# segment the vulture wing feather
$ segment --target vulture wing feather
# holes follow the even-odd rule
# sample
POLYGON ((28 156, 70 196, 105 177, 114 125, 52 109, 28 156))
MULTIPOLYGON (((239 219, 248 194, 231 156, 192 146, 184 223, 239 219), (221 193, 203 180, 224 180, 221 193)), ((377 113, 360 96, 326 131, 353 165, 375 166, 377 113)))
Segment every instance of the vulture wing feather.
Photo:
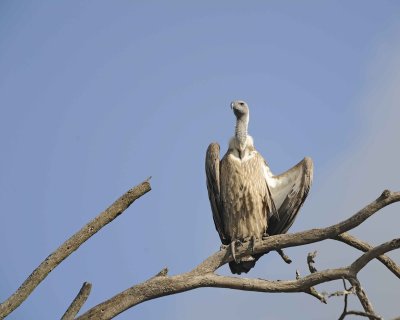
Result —
POLYGON ((269 217, 267 232, 270 235, 286 233, 293 223, 299 210, 304 202, 307 196, 312 183, 313 173, 313 164, 311 159, 306 157, 303 160, 293 167, 280 175, 274 176, 266 167, 266 176, 267 182, 270 187, 272 197, 276 207, 276 213, 269 217))
POLYGON ((212 210, 215 227, 220 237, 222 243, 226 245, 229 244, 229 240, 228 240, 224 231, 224 226, 222 216, 221 196, 220 191, 220 148, 219 144, 215 143, 211 143, 208 148, 206 154, 206 160, 205 165, 207 184, 208 194, 212 210))

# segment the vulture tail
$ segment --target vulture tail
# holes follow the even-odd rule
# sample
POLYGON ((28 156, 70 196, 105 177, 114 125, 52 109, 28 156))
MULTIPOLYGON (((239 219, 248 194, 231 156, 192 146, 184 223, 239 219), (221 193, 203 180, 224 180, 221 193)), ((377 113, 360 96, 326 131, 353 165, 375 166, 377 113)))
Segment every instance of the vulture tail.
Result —
POLYGON ((267 252, 264 253, 256 254, 242 258, 246 260, 247 261, 243 261, 243 259, 240 263, 236 263, 233 261, 229 262, 229 266, 232 273, 235 274, 239 274, 239 276, 242 272, 246 273, 252 269, 255 265, 256 263, 263 255, 269 253, 267 252))
POLYGON ((232 273, 235 274, 239 274, 239 276, 242 272, 246 273, 251 269, 254 267, 256 262, 254 260, 252 261, 246 261, 238 263, 233 262, 235 261, 229 262, 229 266, 232 273))

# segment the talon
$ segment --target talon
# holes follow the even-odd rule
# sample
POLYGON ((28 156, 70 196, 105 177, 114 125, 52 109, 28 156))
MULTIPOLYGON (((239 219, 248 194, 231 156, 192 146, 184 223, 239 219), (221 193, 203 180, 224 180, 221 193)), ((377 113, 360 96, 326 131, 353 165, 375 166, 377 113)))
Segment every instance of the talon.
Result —
POLYGON ((268 233, 264 233, 262 236, 262 240, 266 240, 270 235, 268 233))
POLYGON ((249 243, 250 250, 253 254, 254 251, 254 248, 256 240, 256 237, 255 236, 251 236, 250 241, 250 245, 249 243))
POLYGON ((235 262, 235 263, 239 263, 241 262, 240 259, 237 259, 236 254, 236 244, 238 243, 240 246, 241 242, 239 240, 235 240, 231 242, 231 250, 232 256, 235 262))
POLYGON ((231 250, 232 256, 236 264, 237 263, 238 263, 236 258, 235 249, 235 242, 234 240, 231 244, 231 250))

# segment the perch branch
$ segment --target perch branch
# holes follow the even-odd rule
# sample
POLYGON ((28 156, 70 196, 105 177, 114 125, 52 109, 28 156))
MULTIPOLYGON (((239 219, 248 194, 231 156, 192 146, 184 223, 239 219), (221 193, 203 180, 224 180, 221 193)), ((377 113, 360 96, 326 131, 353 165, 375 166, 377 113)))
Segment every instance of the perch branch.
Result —
POLYGON ((148 180, 147 180, 137 186, 129 190, 112 204, 112 205, 100 214, 67 240, 44 260, 29 276, 16 291, 6 300, 0 304, 0 319, 4 318, 19 306, 46 277, 49 273, 71 254, 76 250, 87 240, 96 233, 103 227, 112 221, 128 208, 134 201, 152 189, 148 180))
POLYGON ((67 310, 62 317, 61 320, 73 320, 80 310, 87 299, 90 293, 92 285, 88 282, 84 282, 79 292, 68 308, 67 310))
MULTIPOLYGON (((390 204, 395 202, 400 201, 400 192, 392 192, 385 190, 382 195, 349 218, 337 224, 325 228, 315 229, 311 229, 306 231, 289 234, 282 234, 271 236, 264 240, 256 242, 253 253, 264 253, 268 251, 290 247, 299 246, 334 238, 338 235, 356 227, 381 209, 390 204)), ((195 269, 199 272, 213 272, 221 266, 233 260, 228 247, 209 257, 195 269)), ((247 245, 236 248, 236 255, 239 259, 249 253, 247 245)))
MULTIPOLYGON (((353 285, 366 313, 375 315, 371 305, 365 293, 362 289, 356 277, 358 272, 371 260, 389 251, 400 247, 400 239, 394 239, 368 251, 346 268, 330 269, 315 272, 305 277, 296 280, 272 281, 261 279, 255 279, 221 276, 214 273, 219 267, 233 260, 229 246, 212 255, 188 273, 172 276, 162 273, 140 284, 134 286, 95 306, 76 319, 109 319, 132 307, 145 301, 202 287, 213 287, 262 292, 308 292, 311 287, 322 283, 340 279, 348 279, 353 285)), ((380 197, 348 219, 329 227, 320 229, 314 229, 293 234, 286 234, 271 236, 265 240, 256 242, 253 249, 253 253, 260 253, 288 247, 298 246, 336 237, 340 234, 356 227, 379 210, 392 203, 400 200, 400 192, 392 192, 385 190, 380 197)), ((247 254, 251 248, 247 246, 237 247, 237 257, 239 258, 247 254)))

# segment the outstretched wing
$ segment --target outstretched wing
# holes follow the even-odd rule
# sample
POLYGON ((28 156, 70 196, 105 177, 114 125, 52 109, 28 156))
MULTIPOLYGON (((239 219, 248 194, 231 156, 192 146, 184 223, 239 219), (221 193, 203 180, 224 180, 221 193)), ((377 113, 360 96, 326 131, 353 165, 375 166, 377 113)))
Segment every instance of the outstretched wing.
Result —
POLYGON ((214 223, 220 237, 222 243, 227 245, 229 242, 225 235, 224 231, 224 227, 222 217, 222 211, 220 189, 220 158, 219 160, 220 146, 216 143, 211 143, 208 148, 206 154, 205 168, 206 172, 208 194, 212 210, 214 223))
POLYGON ((293 223, 300 208, 304 202, 307 196, 312 183, 313 173, 313 161, 307 157, 287 171, 280 175, 274 176, 266 165, 265 171, 266 177, 277 212, 273 215, 269 217, 268 223, 267 234, 272 235, 286 233, 293 223))

